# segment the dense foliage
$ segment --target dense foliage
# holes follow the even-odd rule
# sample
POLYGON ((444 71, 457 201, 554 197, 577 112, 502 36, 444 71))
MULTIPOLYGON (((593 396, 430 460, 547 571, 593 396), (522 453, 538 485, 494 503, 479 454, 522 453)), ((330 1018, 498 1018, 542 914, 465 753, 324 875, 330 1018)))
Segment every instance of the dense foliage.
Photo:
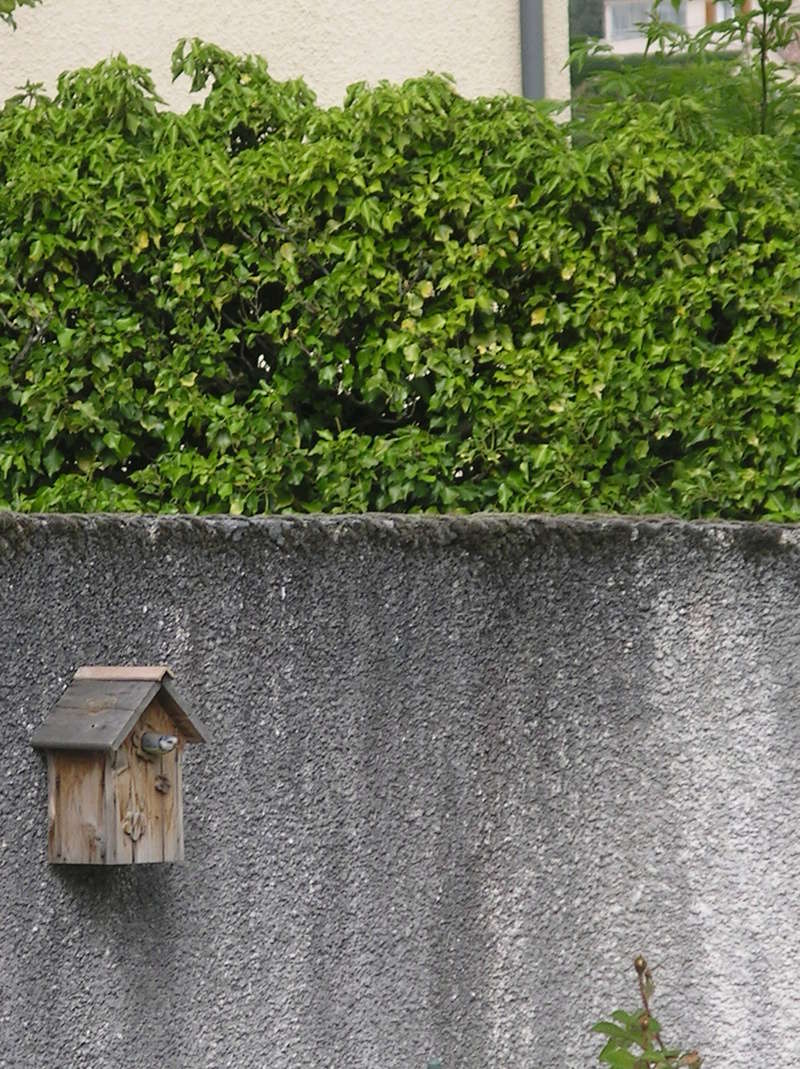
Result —
MULTIPOLYGON (((587 105, 624 99, 655 103, 687 97, 703 110, 705 121, 712 124, 716 134, 768 134, 790 142, 796 140, 798 109, 800 105, 800 66, 794 58, 799 54, 800 14, 792 10, 794 0, 733 0, 731 17, 714 22, 693 33, 657 14, 671 16, 670 4, 663 2, 641 26, 649 49, 645 55, 614 56, 607 45, 578 40, 572 48, 572 86, 580 86, 579 114, 586 114, 587 105), (591 76, 605 70, 603 77, 591 76)), ((671 0, 672 6, 678 7, 679 0, 671 0)))
POLYGON ((574 141, 538 107, 517 97, 464 101, 442 77, 350 90, 342 108, 320 109, 302 82, 276 83, 261 62, 191 41, 176 52, 175 71, 211 93, 184 116, 161 110, 147 73, 120 60, 63 76, 52 102, 34 90, 0 112, 0 506, 24 509, 217 511, 475 509, 654 512, 797 519, 800 421, 794 368, 800 356, 800 250, 797 243, 798 187, 791 156, 768 137, 720 135, 692 100, 618 102, 602 115, 602 131, 574 141))

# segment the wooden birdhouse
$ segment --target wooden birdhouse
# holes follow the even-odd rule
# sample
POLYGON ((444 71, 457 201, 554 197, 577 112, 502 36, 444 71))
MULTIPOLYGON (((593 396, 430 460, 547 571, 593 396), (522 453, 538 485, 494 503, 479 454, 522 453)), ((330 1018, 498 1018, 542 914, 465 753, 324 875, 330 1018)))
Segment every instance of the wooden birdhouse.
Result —
POLYGON ((80 667, 44 723, 33 732, 32 746, 46 752, 48 771, 49 817, 48 860, 57 863, 110 865, 184 860, 181 757, 185 743, 205 743, 206 731, 176 692, 169 669, 164 666, 80 667))

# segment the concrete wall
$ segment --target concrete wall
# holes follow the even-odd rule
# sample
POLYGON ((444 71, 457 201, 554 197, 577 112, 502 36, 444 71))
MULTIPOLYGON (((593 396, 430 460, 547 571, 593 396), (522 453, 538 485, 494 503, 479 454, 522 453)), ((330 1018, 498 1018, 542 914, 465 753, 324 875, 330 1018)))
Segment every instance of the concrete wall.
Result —
POLYGON ((693 1042, 715 1066, 792 1065, 800 1055, 798 782, 800 637, 800 531, 787 528, 621 520, 341 518, 294 520, 18 517, 0 513, 0 903, 0 1068, 5 1069, 198 1069, 348 1066, 414 1069, 439 1056, 445 1069, 559 1069, 590 1065, 597 1044, 585 1031, 593 1018, 617 1004, 635 1006, 631 958, 641 949, 658 968, 656 1005, 672 1039, 693 1042), (186 778, 186 865, 113 870, 50 867, 45 863, 46 793, 44 766, 28 741, 78 664, 166 662, 214 736, 211 746, 190 750, 186 778))
MULTIPOLYGON (((184 108, 190 100, 183 87, 170 85, 169 57, 179 37, 195 35, 239 53, 254 52, 266 55, 273 75, 280 78, 303 76, 324 104, 341 103, 346 85, 362 79, 373 83, 383 78, 398 81, 433 70, 452 72, 462 93, 471 96, 521 91, 521 66, 519 0, 341 0, 230 0, 222 5, 216 0, 44 0, 42 7, 19 12, 17 34, 1 26, 3 62, 0 66, 0 99, 4 99, 27 79, 52 85, 60 71, 93 64, 113 52, 123 52, 130 60, 152 69, 160 90, 173 107, 184 108)), ((546 95, 559 99, 569 98, 569 74, 562 69, 567 57, 567 0, 544 0, 546 95)))

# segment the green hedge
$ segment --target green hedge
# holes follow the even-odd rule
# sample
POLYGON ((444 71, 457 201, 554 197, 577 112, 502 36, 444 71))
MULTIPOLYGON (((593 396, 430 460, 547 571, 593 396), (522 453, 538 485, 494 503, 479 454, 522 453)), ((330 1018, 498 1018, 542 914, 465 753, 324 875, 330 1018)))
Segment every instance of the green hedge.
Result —
POLYGON ((621 107, 602 138, 579 147, 534 104, 514 97, 466 101, 444 79, 430 76, 401 86, 352 87, 342 108, 320 109, 303 83, 271 81, 264 63, 193 42, 176 52, 175 69, 211 94, 183 116, 159 109, 147 73, 120 60, 63 76, 53 102, 37 94, 8 104, 0 116, 0 505, 19 509, 175 511, 509 510, 669 512, 690 516, 797 518, 799 411, 794 368, 800 354, 798 192, 790 169, 766 138, 697 139, 690 101, 621 107))

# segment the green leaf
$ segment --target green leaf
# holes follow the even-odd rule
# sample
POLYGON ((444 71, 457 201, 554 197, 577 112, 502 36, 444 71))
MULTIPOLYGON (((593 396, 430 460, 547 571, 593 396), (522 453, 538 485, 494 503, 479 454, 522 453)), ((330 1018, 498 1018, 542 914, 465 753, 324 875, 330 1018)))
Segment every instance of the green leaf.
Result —
POLYGON ((55 447, 51 447, 43 456, 43 465, 48 475, 51 476, 60 468, 64 461, 64 455, 55 447))
POLYGON ((623 1040, 629 1040, 630 1036, 629 1032, 613 1022, 603 1022, 599 1022, 592 1026, 592 1031, 611 1037, 623 1040))
POLYGON ((612 1069, 640 1069, 640 1061, 638 1057, 627 1050, 615 1047, 613 1048, 605 1048, 599 1056, 599 1061, 612 1067, 612 1069))

